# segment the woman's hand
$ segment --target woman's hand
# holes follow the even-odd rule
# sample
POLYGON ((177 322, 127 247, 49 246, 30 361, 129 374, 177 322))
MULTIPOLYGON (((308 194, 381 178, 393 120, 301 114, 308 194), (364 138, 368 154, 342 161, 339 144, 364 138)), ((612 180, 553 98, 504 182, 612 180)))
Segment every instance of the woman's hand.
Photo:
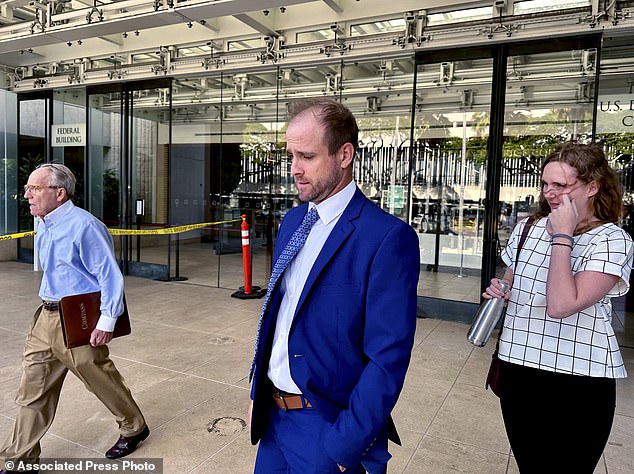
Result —
POLYGON ((503 298, 508 299, 511 293, 510 290, 512 284, 509 280, 494 278, 491 281, 491 285, 488 287, 486 289, 482 296, 487 299, 496 298, 503 298), (505 283, 509 289, 508 291, 504 292, 501 283, 502 280, 505 283))
POLYGON ((551 234, 563 233, 572 236, 579 222, 579 214, 574 200, 571 200, 569 194, 563 194, 561 197, 561 204, 556 208, 551 210, 551 212, 548 217, 548 229, 551 234))

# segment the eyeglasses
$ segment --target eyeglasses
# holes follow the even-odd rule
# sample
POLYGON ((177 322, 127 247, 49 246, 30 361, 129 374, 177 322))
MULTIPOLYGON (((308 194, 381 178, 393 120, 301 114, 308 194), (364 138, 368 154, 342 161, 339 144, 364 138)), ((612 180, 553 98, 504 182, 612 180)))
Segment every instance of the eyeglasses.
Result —
POLYGON ((573 183, 568 184, 568 183, 564 184, 560 183, 553 183, 549 184, 542 181, 542 191, 544 195, 548 193, 555 195, 560 195, 567 191, 569 192, 573 190, 579 182, 578 180, 573 183))
POLYGON ((59 186, 46 186, 32 185, 26 184, 28 185, 24 185, 24 191, 25 193, 29 191, 33 194, 38 194, 45 189, 58 189, 61 187, 59 186))

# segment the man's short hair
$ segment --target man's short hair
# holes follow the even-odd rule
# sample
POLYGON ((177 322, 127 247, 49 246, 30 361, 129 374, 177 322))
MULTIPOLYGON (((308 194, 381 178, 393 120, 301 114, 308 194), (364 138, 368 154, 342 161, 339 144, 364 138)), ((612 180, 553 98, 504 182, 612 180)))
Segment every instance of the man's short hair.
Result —
POLYGON ((51 170, 51 186, 56 186, 60 188, 64 188, 69 199, 74 197, 76 182, 76 178, 70 169, 63 164, 55 163, 45 163, 40 165, 35 169, 48 168, 51 170))
POLYGON ((296 117, 310 110, 324 127, 328 150, 331 155, 335 153, 346 143, 352 143, 356 155, 358 147, 358 141, 359 129, 355 118, 351 111, 344 105, 330 98, 321 97, 297 100, 289 104, 289 123, 293 121, 296 117))

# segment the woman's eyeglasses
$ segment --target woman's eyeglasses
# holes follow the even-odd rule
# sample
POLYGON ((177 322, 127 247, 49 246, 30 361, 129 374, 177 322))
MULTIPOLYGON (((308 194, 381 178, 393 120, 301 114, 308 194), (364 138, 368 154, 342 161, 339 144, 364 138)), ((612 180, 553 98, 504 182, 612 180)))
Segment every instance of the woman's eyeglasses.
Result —
POLYGON ((565 192, 569 192, 576 188, 579 182, 578 180, 573 183, 567 184, 557 183, 553 183, 547 184, 549 183, 542 182, 542 191, 544 195, 550 193, 554 195, 559 195, 565 192))

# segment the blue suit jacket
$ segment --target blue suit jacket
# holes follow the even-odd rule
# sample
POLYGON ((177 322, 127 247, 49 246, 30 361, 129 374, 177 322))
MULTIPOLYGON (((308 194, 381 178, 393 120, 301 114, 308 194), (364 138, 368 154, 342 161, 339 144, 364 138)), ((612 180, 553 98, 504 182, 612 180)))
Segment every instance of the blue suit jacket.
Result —
MULTIPOLYGON (((418 237, 410 226, 380 209, 357 189, 353 197, 325 243, 309 275, 300 298, 289 335, 289 359, 292 378, 309 401, 333 426, 326 439, 324 449, 333 460, 345 466, 356 466, 368 455, 386 462, 390 458, 383 443, 373 444, 390 430, 390 439, 399 442, 390 415, 400 393, 410 358, 416 323, 417 287, 420 267, 418 237)), ((281 301, 280 290, 276 287, 263 320, 251 394, 253 402, 251 437, 253 445, 259 441, 266 429, 272 398, 272 389, 267 373, 278 309, 281 301)), ((281 224, 276 246, 274 261, 301 222, 309 206, 305 204, 289 211, 281 224)))

